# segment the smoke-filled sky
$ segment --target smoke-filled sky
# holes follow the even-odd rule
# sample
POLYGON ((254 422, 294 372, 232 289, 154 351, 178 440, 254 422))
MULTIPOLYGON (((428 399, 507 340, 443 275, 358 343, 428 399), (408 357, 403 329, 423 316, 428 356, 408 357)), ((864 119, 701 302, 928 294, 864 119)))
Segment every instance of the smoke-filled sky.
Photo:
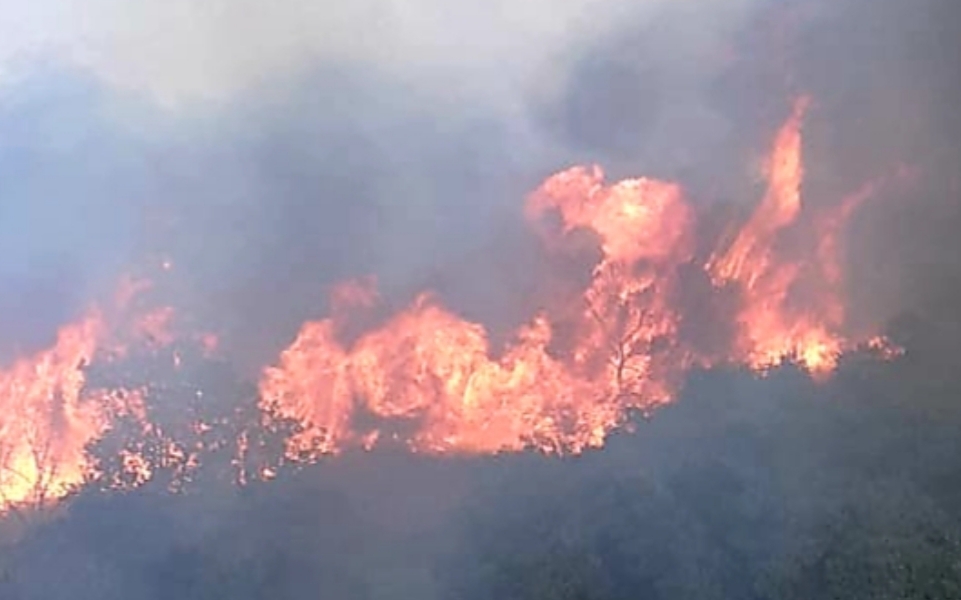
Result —
MULTIPOLYGON (((33 54, 86 67, 114 87, 145 93, 167 106, 176 107, 203 100, 227 100, 257 85, 313 66, 317 62, 334 62, 389 71, 454 96, 466 90, 481 95, 483 103, 512 100, 549 61, 613 32, 624 21, 647 22, 673 3, 662 0, 579 0, 467 3, 453 4, 436 0, 380 1, 321 3, 291 0, 273 3, 216 0, 212 2, 144 2, 48 0, 5 7, 7 23, 0 52, 4 60, 33 58, 33 54)), ((740 21, 756 0, 723 3, 688 3, 700 16, 689 32, 704 40, 740 21)), ((680 52, 697 51, 702 44, 696 39, 680 52)))
POLYGON ((856 232, 859 292, 881 313, 909 301, 907 291, 958 271, 942 240, 956 220, 957 181, 944 177, 957 153, 951 96, 958 57, 948 2, 784 1, 552 0, 458 3, 423 0, 336 3, 231 1, 7 0, 0 13, 0 359, 49 342, 56 328, 111 288, 119 273, 170 258, 176 266, 167 289, 178 305, 218 329, 256 364, 274 355, 305 319, 323 313, 327 284, 347 276, 376 272, 390 293, 445 281, 480 319, 517 302, 513 295, 533 261, 515 223, 523 196, 545 176, 574 162, 600 162, 614 174, 681 178, 700 202, 753 202, 759 158, 795 94, 810 91, 816 102, 807 137, 810 186, 828 202, 901 163, 924 168, 937 183, 911 197, 912 211, 889 209, 856 232))

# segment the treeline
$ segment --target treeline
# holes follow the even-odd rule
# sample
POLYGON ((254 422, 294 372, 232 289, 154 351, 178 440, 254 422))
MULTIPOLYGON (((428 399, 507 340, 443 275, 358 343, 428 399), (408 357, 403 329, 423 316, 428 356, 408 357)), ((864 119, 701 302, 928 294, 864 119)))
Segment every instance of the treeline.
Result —
MULTIPOLYGON (((314 465, 270 464, 276 478, 236 485, 237 472, 262 470, 285 432, 263 430, 254 446, 267 449, 238 466, 233 445, 246 420, 255 419, 255 394, 223 365, 196 357, 174 371, 162 361, 115 367, 101 376, 115 379, 152 373, 147 403, 158 428, 153 483, 123 492, 87 487, 60 508, 40 514, 23 514, 17 542, 4 544, 0 558, 0 598, 12 600, 253 599, 638 599, 961 598, 961 385, 956 348, 928 324, 904 320, 893 329, 909 352, 889 363, 863 353, 846 358, 834 379, 820 385, 789 366, 763 377, 743 371, 710 371, 692 376, 679 402, 635 423, 635 432, 615 435, 603 450, 566 458, 522 454, 475 458, 430 458, 387 449, 343 456, 314 465), (202 447, 201 469, 163 463, 163 436, 178 438, 183 448, 202 447), (199 431, 190 424, 199 419, 217 426, 199 431)), ((139 442, 120 427, 92 449, 107 470, 117 449, 139 442)))

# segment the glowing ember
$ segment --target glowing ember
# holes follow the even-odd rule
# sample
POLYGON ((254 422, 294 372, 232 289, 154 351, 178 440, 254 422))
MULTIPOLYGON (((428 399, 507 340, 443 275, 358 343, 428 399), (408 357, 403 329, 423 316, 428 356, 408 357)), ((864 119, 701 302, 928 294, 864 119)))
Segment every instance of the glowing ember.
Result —
MULTIPOLYGON (((115 298, 115 309, 108 318, 103 311, 92 310, 79 322, 61 327, 54 346, 32 356, 21 358, 8 367, 0 370, 0 514, 15 506, 42 506, 66 495, 88 479, 96 476, 96 470, 86 451, 88 445, 101 437, 119 414, 129 414, 143 420, 142 410, 137 417, 140 400, 138 391, 88 389, 86 368, 97 359, 115 360, 126 355, 129 349, 120 339, 114 321, 122 322, 127 330, 125 339, 154 346, 170 343, 174 338, 168 329, 173 316, 171 309, 163 308, 136 315, 124 314, 135 297, 150 286, 124 279, 115 298)), ((132 465, 139 461, 135 456, 125 456, 123 460, 132 465)))

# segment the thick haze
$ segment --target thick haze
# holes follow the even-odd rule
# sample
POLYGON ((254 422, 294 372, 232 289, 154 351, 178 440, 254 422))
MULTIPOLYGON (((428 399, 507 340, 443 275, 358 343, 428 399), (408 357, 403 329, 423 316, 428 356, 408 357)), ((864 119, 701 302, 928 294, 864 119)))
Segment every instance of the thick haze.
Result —
POLYGON ((646 175, 680 179, 701 202, 754 203, 759 160, 795 93, 811 92, 817 101, 807 131, 809 200, 829 203, 901 165, 918 168, 924 183, 854 227, 852 295, 873 313, 888 315, 925 295, 917 289, 944 284, 946 222, 957 222, 957 181, 948 178, 958 126, 951 104, 940 101, 952 88, 957 60, 948 2, 795 1, 681 2, 624 0, 456 4, 427 0, 408 2, 146 2, 46 0, 5 5, 0 28, 0 297, 1 357, 48 343, 58 326, 110 289, 118 273, 171 258, 176 267, 165 290, 175 304, 217 330, 255 366, 271 359, 304 319, 323 314, 327 285, 344 277, 374 272, 398 298, 423 285, 439 286, 457 308, 478 319, 517 319, 538 260, 516 219, 523 196, 547 174, 575 162, 599 162, 615 176, 646 175))
MULTIPOLYGON (((50 343, 58 327, 114 288, 118 275, 174 262, 157 290, 183 314, 221 333, 231 359, 253 369, 275 359, 305 319, 324 315, 329 283, 373 272, 397 302, 429 285, 459 312, 491 323, 523 319, 536 301, 541 258, 518 216, 524 195, 546 176, 575 162, 598 162, 614 177, 641 175, 679 179, 700 207, 749 206, 759 198, 759 163, 797 93, 810 93, 814 101, 805 126, 806 202, 832 204, 867 182, 895 173, 850 224, 847 272, 855 318, 871 320, 917 311, 955 345, 888 363, 844 364, 838 377, 823 386, 790 368, 760 381, 750 373, 710 373, 691 379, 677 403, 595 453, 564 459, 524 455, 442 460, 383 450, 325 462, 267 485, 174 496, 149 486, 133 494, 86 494, 0 565, 0 597, 56 599, 237 597, 450 598, 524 597, 517 580, 586 577, 597 597, 707 598, 826 597, 802 588, 796 596, 758 593, 747 584, 786 563, 789 577, 825 563, 820 547, 848 549, 826 525, 848 518, 870 547, 901 551, 891 538, 925 538, 925 560, 961 504, 958 482, 957 340, 961 340, 961 145, 961 5, 955 0, 543 0, 454 3, 439 0, 335 2, 225 0, 0 0, 0 362, 50 343)), ((875 574, 874 555, 854 543, 849 560, 827 575, 875 574)), ((251 402, 252 391, 204 363, 202 376, 227 380, 217 402, 251 402)), ((175 406, 199 387, 188 370, 157 402, 175 406)))
MULTIPOLYGON (((693 108, 688 116, 703 118, 697 70, 757 2, 743 2, 702 10, 677 32, 692 41, 678 54, 670 35, 652 44, 660 77, 657 85, 625 81, 631 74, 608 73, 607 39, 626 22, 644 28, 663 18, 670 2, 575 1, 464 6, 432 1, 323 4, 292 0, 268 5, 250 2, 43 2, 8 6, 0 28, 2 188, 0 283, 5 355, 49 343, 58 325, 75 316, 125 268, 143 268, 144 256, 173 258, 183 279, 175 302, 220 318, 214 327, 249 326, 252 318, 270 338, 269 352, 307 317, 322 311, 326 285, 334 279, 367 272, 379 273, 387 288, 416 286, 478 247, 491 247, 490 234, 515 217, 523 195, 543 176, 577 158, 605 157, 591 132, 581 141, 580 123, 606 111, 607 93, 630 119, 629 92, 652 96, 636 100, 645 120, 657 125, 664 92, 693 108)), ((633 150, 680 147, 660 133, 642 142, 645 131, 628 124, 633 150)))
MULTIPOLYGON (((117 87, 145 92, 166 105, 178 106, 204 100, 229 98, 274 77, 290 75, 321 61, 387 70, 453 97, 462 92, 482 95, 481 103, 513 98, 548 61, 607 34, 623 22, 648 20, 676 2, 661 0, 535 0, 518 5, 501 1, 451 4, 440 0, 369 0, 347 3, 323 3, 289 0, 267 4, 245 0, 200 2, 185 0, 128 3, 121 0, 46 0, 28 5, 19 3, 4 7, 6 21, 0 57, 30 60, 32 53, 84 66, 117 87)), ((747 8, 760 2, 737 1, 723 3, 699 3, 700 28, 722 29, 742 18, 747 8)))

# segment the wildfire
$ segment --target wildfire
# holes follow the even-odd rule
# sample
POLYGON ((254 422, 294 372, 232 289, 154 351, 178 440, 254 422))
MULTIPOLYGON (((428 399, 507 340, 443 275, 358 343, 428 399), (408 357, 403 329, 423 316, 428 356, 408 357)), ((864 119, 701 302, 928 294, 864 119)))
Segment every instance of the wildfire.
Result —
POLYGON ((102 436, 120 413, 144 420, 139 390, 125 390, 89 388, 87 378, 87 367, 96 360, 118 360, 128 353, 129 343, 167 344, 173 339, 168 327, 172 318, 172 310, 165 307, 131 315, 123 314, 136 297, 150 286, 144 282, 125 278, 117 290, 109 316, 99 309, 91 309, 80 321, 61 327, 53 347, 21 359, 0 370, 0 515, 11 507, 23 505, 40 506, 63 497, 96 474, 95 467, 87 453, 88 445, 102 436), (128 331, 120 336, 115 322, 124 322, 128 331))
MULTIPOLYGON (((687 371, 696 366, 737 363, 761 371, 790 359, 819 378, 831 373, 843 351, 864 346, 889 359, 899 352, 875 332, 859 340, 845 334, 844 278, 840 260, 845 222, 874 191, 870 184, 826 210, 811 210, 803 201, 802 122, 810 102, 802 97, 777 134, 766 165, 767 189, 752 215, 724 240, 699 240, 698 213, 679 184, 641 177, 607 184, 600 166, 573 167, 551 176, 527 198, 523 214, 547 252, 565 256, 587 250, 594 261, 589 282, 568 286, 504 341, 495 343, 483 325, 460 317, 430 293, 421 294, 405 309, 388 316, 373 278, 346 282, 332 290, 330 318, 304 323, 294 341, 259 378, 259 407, 262 426, 291 421, 299 426, 285 439, 287 460, 312 460, 350 448, 395 442, 422 453, 493 453, 533 448, 552 453, 575 453, 598 446, 635 411, 648 411, 673 399, 687 371), (705 314, 731 329, 721 344, 707 344, 690 335, 691 321, 702 322, 705 314)), ((208 358, 217 350, 218 338, 206 333, 184 335, 173 326, 176 315, 171 307, 151 308, 138 301, 151 282, 124 279, 108 314, 94 309, 78 322, 62 327, 53 347, 0 369, 0 511, 23 504, 42 505, 101 475, 86 451, 123 417, 135 431, 115 453, 116 470, 104 479, 108 488, 144 485, 160 468, 187 477, 197 469, 211 425, 197 420, 190 442, 174 440, 158 423, 151 423, 144 401, 150 388, 128 384, 105 390, 87 381, 87 365, 126 359, 132 347, 164 348, 187 338, 208 358)), ((275 465, 240 466, 260 448, 250 427, 234 430, 239 481, 276 476, 275 465)), ((171 362, 179 370, 183 356, 174 349, 171 362)), ((218 448, 234 443, 218 437, 218 448)))
POLYGON ((8 369, 0 372, 0 495, 0 506, 25 502, 42 503, 49 497, 58 497, 67 493, 71 487, 82 482, 88 473, 88 465, 84 452, 86 444, 101 433, 106 425, 104 416, 96 404, 83 401, 84 378, 82 369, 93 357, 105 329, 100 313, 92 313, 79 323, 67 326, 60 331, 54 347, 29 358, 20 359, 8 369))
POLYGON ((289 440, 290 457, 315 457, 382 439, 382 428, 395 427, 393 435, 417 451, 487 453, 533 447, 552 452, 576 452, 599 445, 631 410, 645 410, 672 399, 685 372, 692 366, 734 361, 761 370, 790 359, 820 377, 832 371, 841 352, 855 344, 844 336, 843 280, 838 262, 839 240, 845 221, 871 190, 863 190, 832 211, 807 213, 802 203, 803 169, 801 127, 809 101, 802 97, 777 135, 767 165, 768 192, 728 245, 718 248, 699 267, 714 294, 731 291, 738 300, 734 314, 726 315, 735 325, 734 337, 723 355, 707 352, 678 334, 682 322, 680 268, 698 263, 695 254, 696 213, 678 184, 650 179, 633 179, 606 185, 600 167, 574 167, 550 177, 527 200, 524 212, 548 250, 560 251, 573 233, 584 229, 597 237, 600 254, 590 284, 561 309, 543 310, 517 331, 505 349, 495 352, 482 325, 459 318, 426 293, 383 325, 345 343, 340 335, 353 308, 362 312, 377 303, 370 282, 346 284, 335 291, 335 309, 330 319, 307 323, 276 365, 265 369, 260 385, 262 405, 267 415, 297 420, 304 428, 289 440), (809 233, 801 249, 785 242, 800 227, 809 233))
POLYGON ((785 235, 804 217, 801 203, 803 176, 801 125, 810 100, 801 97, 795 104, 793 113, 777 135, 768 166, 768 188, 759 206, 728 248, 712 255, 707 267, 714 283, 719 286, 735 284, 739 289, 742 300, 736 319, 739 332, 732 355, 755 369, 764 369, 791 357, 820 378, 832 371, 841 353, 852 345, 842 333, 845 318, 839 250, 841 231, 849 216, 872 192, 870 185, 843 201, 835 209, 811 215, 808 236, 813 239, 801 252, 781 245, 785 235), (792 302, 792 297, 803 297, 803 302, 792 302))

